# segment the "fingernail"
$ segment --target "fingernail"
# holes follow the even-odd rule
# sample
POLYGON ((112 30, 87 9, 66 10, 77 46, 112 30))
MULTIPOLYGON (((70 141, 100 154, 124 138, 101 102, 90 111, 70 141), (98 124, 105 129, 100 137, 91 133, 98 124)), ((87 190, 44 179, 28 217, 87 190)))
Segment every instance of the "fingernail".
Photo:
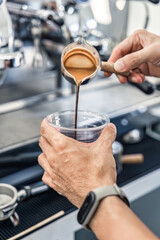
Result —
POLYGON ((138 79, 134 76, 132 76, 131 79, 131 81, 136 82, 137 80, 138 79))
POLYGON ((119 60, 115 62, 114 66, 115 70, 120 72, 121 71, 125 70, 125 66, 122 60, 119 60))
POLYGON ((131 76, 131 80, 132 82, 141 83, 143 82, 142 78, 133 76, 132 78, 131 76))

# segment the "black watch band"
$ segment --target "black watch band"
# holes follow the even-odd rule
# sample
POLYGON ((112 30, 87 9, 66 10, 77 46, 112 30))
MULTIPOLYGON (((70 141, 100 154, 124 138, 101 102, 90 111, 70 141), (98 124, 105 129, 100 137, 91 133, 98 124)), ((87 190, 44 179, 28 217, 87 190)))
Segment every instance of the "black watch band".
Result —
POLYGON ((101 200, 106 197, 111 196, 117 196, 129 206, 129 202, 124 192, 115 184, 112 186, 104 186, 97 189, 96 189, 88 194, 81 207, 78 213, 77 218, 78 222, 85 227, 89 226, 88 225, 95 213, 101 200))

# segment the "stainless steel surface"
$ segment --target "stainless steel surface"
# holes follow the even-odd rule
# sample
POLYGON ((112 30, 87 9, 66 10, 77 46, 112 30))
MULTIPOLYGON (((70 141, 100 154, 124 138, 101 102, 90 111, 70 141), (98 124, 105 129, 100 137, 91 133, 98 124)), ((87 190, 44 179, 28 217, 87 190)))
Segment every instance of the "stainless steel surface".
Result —
MULTIPOLYGON (((40 134, 40 124, 43 118, 50 114, 50 113, 62 110, 72 110, 74 107, 75 99, 75 95, 58 99, 42 101, 22 110, 8 113, 1 114, 0 117, 1 124, 0 129, 2 136, 0 140, 0 151, 2 152, 12 148, 19 145, 19 146, 35 139, 37 140, 40 134), (11 133, 8 129, 15 130, 16 134, 11 133)), ((79 109, 88 110, 101 113, 105 113, 110 117, 117 116, 135 110, 142 111, 146 111, 147 107, 160 101, 160 97, 155 94, 148 96, 139 91, 131 86, 127 85, 120 85, 116 79, 111 83, 105 80, 103 84, 99 84, 96 91, 91 88, 86 87, 82 87, 81 91, 80 100, 80 105, 79 109), (112 100, 114 95, 114 101, 112 100), (95 100, 99 98, 99 101, 95 100)), ((25 104, 25 99, 22 103, 25 104)), ((95 84, 92 85, 95 87, 95 84)))
MULTIPOLYGON (((52 64, 49 64, 49 59, 43 48, 43 54, 41 54, 40 47, 42 47, 41 36, 41 32, 43 28, 45 34, 50 34, 53 41, 56 37, 53 33, 57 31, 57 34, 60 34, 60 29, 64 22, 62 18, 58 14, 57 10, 47 9, 42 9, 43 6, 41 2, 36 10, 35 5, 30 3, 30 5, 22 4, 18 4, 14 2, 7 2, 4 0, 0 7, 0 14, 1 18, 0 25, 0 70, 4 70, 5 68, 10 67, 16 67, 21 66, 22 62, 23 56, 20 52, 14 52, 15 48, 17 51, 17 46, 14 42, 14 35, 13 31, 15 31, 15 35, 18 39, 23 41, 25 45, 27 40, 33 41, 31 35, 33 34, 34 41, 35 45, 35 54, 33 57, 33 66, 37 67, 44 71, 49 68, 53 68, 52 64), (37 28, 40 33, 35 35, 35 22, 39 22, 39 26, 37 28), (12 21, 7 9, 7 7, 12 15, 12 21), (28 36, 24 36, 24 34, 28 34, 28 36), (26 37, 30 39, 25 40, 26 37), (44 61, 45 63, 43 67, 44 61), (44 67, 44 69, 41 68, 44 67)), ((5 75, 3 71, 1 71, 0 74, 2 76, 0 80, 0 85, 4 84, 4 77, 5 75)), ((25 69, 24 72, 25 75, 25 69)))
MULTIPOLYGON (((51 4, 46 3, 47 9, 42 9, 44 6, 41 1, 36 2, 28 1, 25 4, 23 0, 22 3, 8 2, 6 4, 8 9, 12 16, 13 24, 16 36, 25 43, 25 38, 30 41, 32 41, 33 34, 31 29, 33 20, 40 21, 39 31, 41 32, 39 36, 40 40, 34 38, 35 46, 35 54, 31 61, 35 67, 42 68, 44 61, 48 67, 48 60, 51 60, 54 65, 55 63, 57 68, 58 73, 57 80, 57 86, 61 88, 60 66, 60 62, 59 62, 61 50, 57 51, 58 47, 56 46, 60 44, 64 47, 65 44, 73 40, 74 30, 69 28, 74 22, 78 7, 78 2, 74 1, 74 5, 70 8, 71 1, 56 1, 53 8, 52 2, 51 4), (48 51, 45 44, 43 44, 47 42, 55 43, 56 47, 56 51, 52 49, 48 51), (41 52, 41 48, 47 57, 47 61, 41 52), (70 12, 71 9, 76 11, 70 12), (52 24, 56 22, 56 26, 52 24), (57 40, 57 36, 59 36, 59 40, 57 40), (69 37, 66 37, 66 32, 69 37), (70 18, 71 22, 67 19, 70 18), (63 25, 64 20, 65 24, 63 25), (68 13, 68 9, 70 9, 68 13), (40 47, 36 46, 40 45, 40 47)), ((84 20, 86 23, 89 35, 98 36, 104 37, 100 30, 96 32, 96 22, 92 7, 88 2, 85 7, 82 7, 82 15, 85 15, 84 20)), ((113 14, 115 10, 118 18, 118 13, 121 17, 124 15, 122 22, 126 19, 127 15, 126 16, 127 4, 126 2, 124 9, 120 11, 118 8, 111 3, 111 6, 108 6, 113 14)), ((122 24, 123 26, 121 29, 126 27, 122 24)), ((104 52, 108 52, 105 48, 104 52)), ((111 36, 111 41, 114 42, 111 36)), ((109 33, 106 37, 108 38, 109 33)), ((107 25, 104 27, 108 27, 107 25)))
POLYGON ((34 68, 39 68, 39 69, 43 68, 44 62, 40 47, 41 30, 41 29, 39 24, 36 24, 36 27, 35 24, 32 28, 32 32, 33 36, 34 44, 35 51, 32 64, 34 68))
POLYGON ((0 70, 0 87, 3 85, 6 79, 6 70, 0 70))
MULTIPOLYGON (((13 47, 14 32, 13 34, 13 32, 11 19, 8 13, 6 6, 6 0, 3 0, 1 5, 0 6, 0 55, 1 57, 1 53, 5 53, 11 51, 13 47)), ((4 84, 6 76, 6 71, 5 73, 4 68, 1 68, 1 64, 2 64, 0 61, 0 87, 4 84)))
POLYGON ((147 174, 142 177, 135 180, 126 185, 122 188, 127 195, 130 202, 132 202, 156 189, 160 187, 160 169, 158 169, 156 170, 151 172, 147 174))
POLYGON ((37 194, 45 192, 49 190, 49 186, 44 184, 41 185, 34 188, 30 189, 31 193, 32 196, 37 195, 37 194))
POLYGON ((152 128, 151 124, 150 126, 147 126, 146 131, 146 135, 158 141, 160 141, 160 133, 152 129, 152 128))
POLYGON ((14 226, 17 226, 19 223, 19 217, 15 210, 18 205, 19 202, 30 197, 41 193, 49 190, 49 188, 48 186, 43 184, 43 181, 40 185, 36 186, 25 186, 24 188, 17 192, 16 188, 13 186, 9 184, 0 183, 0 221, 6 220, 6 219, 10 218, 11 221, 14 226))
POLYGON ((13 31, 12 22, 6 6, 6 0, 4 0, 0 6, 0 50, 0 86, 3 85, 6 79, 6 73, 5 69, 9 67, 13 68, 21 66, 23 58, 23 54, 20 52, 14 52, 14 35, 13 31))
POLYGON ((0 221, 4 220, 10 217, 15 209, 17 205, 16 206, 17 196, 17 192, 16 188, 8 184, 6 184, 0 183, 0 221))
POLYGON ((119 174, 122 170, 122 165, 121 158, 123 151, 123 147, 121 143, 117 141, 116 141, 112 144, 113 154, 115 159, 117 172, 119 174))
POLYGON ((41 102, 44 101, 51 99, 53 100, 56 99, 56 94, 51 92, 50 93, 46 92, 48 93, 37 94, 39 95, 29 97, 27 98, 17 100, 8 102, 8 103, 1 104, 0 107, 0 115, 6 113, 16 111, 27 107, 32 106, 41 102))
POLYGON ((27 194, 25 189, 21 189, 19 192, 18 190, 17 199, 19 202, 24 200, 25 198, 26 200, 27 194))
POLYGON ((11 19, 8 13, 6 6, 6 0, 3 0, 2 4, 0 6, 0 37, 0 52, 4 52, 4 51, 6 47, 10 49, 11 48, 13 47, 13 42, 14 34, 13 32, 11 19))
POLYGON ((133 144, 139 142, 143 139, 143 135, 144 135, 142 131, 143 130, 136 129, 134 129, 128 132, 128 133, 123 136, 123 142, 127 143, 128 144, 133 144))
MULTIPOLYGON (((31 54, 32 56, 31 58, 29 51, 27 56, 25 56, 25 63, 22 69, 22 75, 25 79, 26 71, 28 67, 28 73, 32 72, 32 67, 36 68, 40 72, 46 72, 55 69, 56 65, 56 72, 58 72, 58 76, 56 80, 58 86, 61 86, 61 80, 60 71, 57 66, 59 62, 60 58, 58 56, 54 56, 54 54, 52 51, 52 57, 48 56, 49 55, 43 43, 42 39, 50 39, 51 42, 57 42, 57 38, 61 42, 63 42, 63 37, 61 27, 64 23, 64 19, 60 16, 56 10, 56 3, 54 9, 46 3, 47 10, 43 8, 45 7, 42 2, 36 3, 26 1, 24 5, 24 0, 22 3, 8 2, 4 1, 0 9, 0 14, 5 9, 8 17, 2 26, 0 25, 0 43, 5 40, 1 38, 1 30, 5 29, 5 30, 9 29, 13 33, 14 28, 15 35, 23 44, 23 52, 30 45, 34 46, 31 54), (8 13, 8 9, 11 15, 13 23, 13 30, 11 19, 8 13), (10 29, 8 26, 10 21, 11 24, 10 29), (29 66, 27 65, 29 61, 29 66)), ((0 47, 0 52, 5 53, 7 58, 5 61, 4 56, 1 57, 0 62, 0 69, 3 69, 9 66, 14 67, 20 66, 20 61, 17 60, 18 57, 12 56, 12 61, 10 57, 8 62, 8 56, 15 54, 13 49, 17 50, 17 44, 13 44, 15 39, 12 35, 12 46, 11 41, 7 37, 6 45, 5 49, 0 47)), ((15 77, 11 77, 8 81, 15 81, 15 77)), ((5 83, 2 78, 0 84, 5 83)), ((4 31, 3 32, 3 36, 5 36, 4 31)))
POLYGON ((7 5, 7 9, 8 7, 9 12, 15 15, 16 15, 33 19, 33 18, 42 20, 43 21, 56 21, 54 22, 61 24, 59 25, 63 25, 63 20, 58 14, 51 10, 41 9, 36 10, 31 8, 27 5, 20 4, 8 2, 7 5))
POLYGON ((0 209, 2 209, 11 204, 11 205, 14 204, 17 198, 16 199, 17 193, 17 192, 16 188, 8 184, 0 183, 0 198, 2 193, 2 196, 0 204, 0 209), (6 201, 3 201, 3 197, 6 195, 7 196, 9 201, 5 202, 6 201), (3 204, 1 203, 3 202, 3 204))
POLYGON ((19 225, 19 222, 20 220, 18 215, 17 212, 14 211, 12 215, 11 214, 10 219, 12 223, 15 227, 19 225))
POLYGON ((9 67, 10 68, 16 68, 21 66, 23 62, 24 58, 24 56, 22 52, 10 52, 6 53, 0 53, 0 70, 3 70, 9 67))

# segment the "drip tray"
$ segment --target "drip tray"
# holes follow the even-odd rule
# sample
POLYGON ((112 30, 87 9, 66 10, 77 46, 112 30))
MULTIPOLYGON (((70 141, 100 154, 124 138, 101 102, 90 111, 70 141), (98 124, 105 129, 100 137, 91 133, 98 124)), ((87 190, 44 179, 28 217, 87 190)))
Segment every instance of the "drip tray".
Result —
MULTIPOLYGON (((76 209, 66 198, 58 194, 53 190, 52 189, 47 192, 48 193, 43 193, 37 196, 33 196, 33 197, 25 201, 20 203, 17 208, 16 211, 19 215, 20 221, 19 225, 16 227, 13 226, 10 220, 6 220, 2 222, 0 222, 0 240, 5 240, 10 238, 22 232, 40 222, 48 218, 62 210, 67 214, 76 209)), ((14 239, 18 239, 20 238, 16 238, 14 239)))

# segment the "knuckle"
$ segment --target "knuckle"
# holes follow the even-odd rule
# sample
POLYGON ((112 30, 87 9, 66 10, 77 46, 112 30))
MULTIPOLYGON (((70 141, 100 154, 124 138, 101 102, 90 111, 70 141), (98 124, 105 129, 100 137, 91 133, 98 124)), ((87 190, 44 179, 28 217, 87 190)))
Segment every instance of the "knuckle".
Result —
POLYGON ((45 173, 42 178, 43 183, 47 185, 47 183, 45 175, 45 173))
POLYGON ((51 158, 48 160, 49 164, 53 170, 56 169, 56 165, 54 159, 55 158, 51 158))
POLYGON ((115 52, 119 51, 119 45, 118 45, 114 47, 113 52, 115 52))
POLYGON ((50 172, 49 170, 49 176, 51 181, 53 182, 56 178, 56 174, 51 170, 50 172))
POLYGON ((38 157, 38 163, 41 164, 43 156, 42 152, 38 157))
POLYGON ((116 52, 116 55, 122 55, 122 50, 120 46, 120 44, 118 44, 115 48, 114 46, 113 53, 114 55, 116 52))
MULTIPOLYGON (((156 53, 154 52, 160 48, 160 42, 156 42, 154 43, 149 46, 150 53, 156 53)), ((158 56, 156 54, 152 54, 156 57, 158 56)))
POLYGON ((55 180, 53 181, 52 182, 54 186, 53 185, 54 190, 60 194, 64 194, 65 193, 65 189, 63 183, 60 181, 55 180))
POLYGON ((54 157, 52 153, 49 153, 47 158, 48 162, 52 169, 55 169, 57 164, 56 165, 56 160, 57 160, 55 156, 54 157))
POLYGON ((42 145, 43 139, 42 135, 39 140, 39 145, 42 145))
POLYGON ((132 56, 132 58, 130 58, 130 64, 131 66, 135 66, 137 62, 137 58, 134 57, 136 56, 132 56))
POLYGON ((132 55, 126 55, 128 56, 124 57, 124 63, 126 66, 130 66, 130 68, 134 67, 137 63, 138 61, 138 57, 134 55, 136 54, 130 54, 132 55))
POLYGON ((43 146, 46 142, 45 138, 42 136, 41 136, 39 140, 39 146, 43 146))
POLYGON ((68 143, 65 141, 60 141, 60 140, 56 142, 56 149, 59 151, 65 151, 67 147, 68 143))
POLYGON ((142 34, 146 33, 146 30, 142 29, 137 29, 139 30, 134 31, 133 36, 138 36, 142 34))
POLYGON ((67 162, 69 158, 69 155, 71 158, 71 153, 66 152, 62 151, 64 152, 59 152, 58 155, 59 155, 62 160, 63 158, 63 162, 67 162))
POLYGON ((46 122, 44 118, 41 123, 41 135, 43 135, 45 131, 45 126, 46 122))
POLYGON ((116 137, 117 130, 116 129, 115 125, 114 124, 110 124, 108 129, 108 133, 106 137, 106 139, 108 139, 109 140, 108 145, 109 143, 112 144, 116 137))
POLYGON ((53 182, 52 181, 52 186, 51 187, 57 192, 59 192, 59 189, 57 185, 53 182))

